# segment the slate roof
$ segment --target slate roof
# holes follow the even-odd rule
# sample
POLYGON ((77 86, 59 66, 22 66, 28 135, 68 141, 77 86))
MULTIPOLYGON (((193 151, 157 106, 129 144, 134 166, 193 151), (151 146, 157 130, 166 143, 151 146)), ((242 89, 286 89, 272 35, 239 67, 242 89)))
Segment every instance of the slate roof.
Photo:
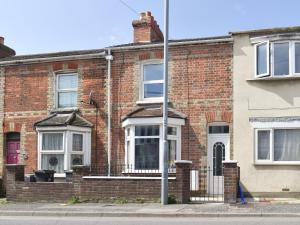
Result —
MULTIPOLYGON (((123 117, 122 120, 123 121, 129 118, 145 118, 158 117, 162 117, 163 115, 163 111, 162 106, 152 106, 150 107, 141 107, 131 112, 123 117)), ((172 108, 169 108, 168 111, 168 117, 171 118, 186 119, 186 115, 172 108)))
POLYGON ((73 113, 66 113, 68 114, 62 113, 54 113, 52 114, 48 117, 42 120, 35 123, 34 126, 36 127, 55 126, 65 126, 69 125, 81 127, 93 127, 93 124, 80 116, 75 112, 71 112, 73 113))

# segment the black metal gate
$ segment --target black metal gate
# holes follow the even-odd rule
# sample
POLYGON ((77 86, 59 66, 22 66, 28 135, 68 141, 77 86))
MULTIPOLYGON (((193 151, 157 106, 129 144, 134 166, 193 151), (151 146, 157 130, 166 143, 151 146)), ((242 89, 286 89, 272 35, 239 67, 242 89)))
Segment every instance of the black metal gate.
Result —
POLYGON ((190 174, 190 191, 191 196, 190 200, 193 202, 223 202, 224 200, 224 186, 223 167, 221 166, 220 168, 216 168, 214 169, 210 167, 195 167, 191 169, 190 174))

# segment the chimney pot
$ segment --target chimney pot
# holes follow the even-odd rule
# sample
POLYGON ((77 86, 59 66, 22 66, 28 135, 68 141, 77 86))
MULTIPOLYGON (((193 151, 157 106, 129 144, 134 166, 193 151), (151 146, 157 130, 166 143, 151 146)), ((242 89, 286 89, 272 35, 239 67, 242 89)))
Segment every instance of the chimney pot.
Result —
POLYGON ((4 37, 1 37, 0 35, 0 44, 4 45, 4 37))

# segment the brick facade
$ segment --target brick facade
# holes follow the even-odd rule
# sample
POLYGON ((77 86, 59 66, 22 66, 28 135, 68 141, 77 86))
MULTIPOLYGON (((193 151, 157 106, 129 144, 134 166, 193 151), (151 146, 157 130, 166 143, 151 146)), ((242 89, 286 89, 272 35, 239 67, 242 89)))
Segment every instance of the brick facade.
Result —
MULTIPOLYGON (((77 102, 79 113, 94 125, 92 132, 91 161, 91 169, 90 174, 102 174, 107 163, 107 63, 104 57, 89 57, 79 60, 64 59, 56 60, 54 58, 48 62, 20 63, 14 63, 0 66, 0 149, 0 163, 6 164, 6 135, 12 132, 20 132, 20 148, 19 163, 25 165, 25 173, 30 173, 38 168, 37 134, 34 128, 34 123, 46 117, 56 108, 55 89, 55 77, 57 72, 78 72, 78 95, 77 102), (88 104, 90 93, 93 93, 93 99, 99 107, 97 111, 94 106, 88 104)), ((207 148, 208 124, 216 122, 225 122, 229 125, 232 142, 232 41, 228 38, 218 40, 201 41, 188 43, 184 41, 170 44, 169 55, 169 106, 186 115, 185 125, 181 129, 181 160, 191 160, 196 167, 207 166, 207 148)), ((141 69, 143 64, 147 62, 162 62, 163 54, 163 46, 159 43, 154 45, 148 44, 142 45, 141 42, 163 41, 163 37, 156 22, 149 12, 143 14, 141 19, 133 22, 135 44, 110 49, 114 58, 112 62, 111 78, 112 92, 112 113, 111 117, 112 125, 112 134, 111 161, 115 164, 124 164, 125 156, 125 150, 124 129, 121 125, 122 117, 144 104, 140 102, 141 84, 141 69)), ((180 185, 187 186, 186 181, 180 185)), ((65 56, 71 53, 60 53, 65 56)), ((73 52, 78 55, 83 53, 73 52)), ((180 198, 185 199, 185 194, 180 198)))
POLYGON ((55 76, 56 72, 62 71, 66 72, 70 71, 77 72, 79 76, 78 100, 77 104, 80 112, 84 118, 91 122, 95 125, 92 131, 92 164, 96 169, 97 165, 103 165, 105 161, 106 136, 105 113, 105 85, 106 63, 105 59, 89 59, 91 60, 71 61, 38 64, 1 67, 0 80, 0 85, 4 87, 0 93, 0 120, 3 121, 3 128, 0 134, 1 139, 0 144, 3 150, 4 158, 0 161, 5 163, 5 138, 7 133, 14 132, 20 132, 21 151, 19 163, 26 165, 25 172, 30 173, 37 168, 37 134, 34 128, 34 123, 48 116, 50 112, 55 109, 55 76), (94 107, 88 104, 90 91, 93 91, 93 98, 99 106, 97 125, 96 124, 96 111, 94 107), (97 127, 97 135, 95 133, 97 127))
POLYGON ((223 163, 224 167, 223 171, 224 175, 224 202, 227 203, 236 203, 237 201, 238 190, 239 174, 239 167, 237 166, 237 162, 233 161, 228 161, 230 162, 225 162, 223 163))
MULTIPOLYGON (((232 123, 231 119, 232 111, 232 84, 231 73, 232 43, 212 43, 204 44, 170 47, 169 78, 169 105, 187 116, 186 125, 182 127, 182 159, 191 160, 195 164, 201 166, 206 166, 207 146, 207 134, 208 124, 214 122, 227 122, 230 127, 230 134, 232 129, 232 123)), ((124 163, 124 131, 121 126, 121 118, 138 107, 141 82, 141 65, 146 62, 162 62, 162 58, 163 48, 156 48, 139 49, 124 51, 115 51, 112 69, 112 84, 113 88, 112 97, 112 132, 112 138, 114 141, 112 145, 113 152, 112 158, 114 162, 124 163)))

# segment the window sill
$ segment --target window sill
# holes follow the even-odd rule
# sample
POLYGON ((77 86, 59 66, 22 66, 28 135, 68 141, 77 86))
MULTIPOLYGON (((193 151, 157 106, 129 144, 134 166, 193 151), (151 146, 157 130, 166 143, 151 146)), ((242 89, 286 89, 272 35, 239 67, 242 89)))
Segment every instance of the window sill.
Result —
POLYGON ((255 162, 254 165, 257 166, 300 166, 300 162, 295 162, 289 161, 291 162, 255 162))
POLYGON ((163 103, 163 99, 158 99, 156 100, 144 100, 136 101, 136 104, 139 105, 154 104, 162 104, 163 103))
POLYGON ((65 178, 66 176, 66 174, 64 173, 54 173, 54 178, 65 178))
POLYGON ((66 108, 55 108, 50 111, 52 112, 68 112, 79 111, 79 108, 77 107, 70 107, 66 108))
POLYGON ((287 76, 280 76, 276 77, 272 76, 264 77, 260 77, 248 79, 245 81, 267 81, 269 80, 273 81, 288 80, 295 80, 300 79, 300 75, 289 75, 287 76))

